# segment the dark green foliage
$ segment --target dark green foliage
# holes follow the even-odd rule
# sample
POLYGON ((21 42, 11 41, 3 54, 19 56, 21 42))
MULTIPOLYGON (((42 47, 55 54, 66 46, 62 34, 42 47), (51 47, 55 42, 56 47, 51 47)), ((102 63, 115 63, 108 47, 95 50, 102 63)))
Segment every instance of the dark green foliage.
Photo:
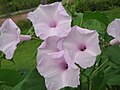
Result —
POLYGON ((36 69, 34 69, 26 78, 12 89, 13 90, 46 90, 44 78, 40 75, 36 69))
POLYGON ((78 13, 79 12, 90 11, 102 11, 112 9, 118 7, 120 7, 120 0, 80 0, 79 5, 77 8, 78 13))
POLYGON ((16 23, 21 30, 22 32, 22 34, 26 34, 30 28, 31 28, 32 24, 28 19, 24 20, 20 20, 16 23))
POLYGON ((0 11, 1 9, 0 14, 6 14, 17 11, 21 10, 28 9, 35 7, 36 7, 40 4, 40 0, 0 0, 0 11))
POLYGON ((5 84, 9 86, 14 86, 22 80, 24 78, 19 74, 18 73, 18 72, 14 70, 6 69, 0 69, 0 85, 5 84))

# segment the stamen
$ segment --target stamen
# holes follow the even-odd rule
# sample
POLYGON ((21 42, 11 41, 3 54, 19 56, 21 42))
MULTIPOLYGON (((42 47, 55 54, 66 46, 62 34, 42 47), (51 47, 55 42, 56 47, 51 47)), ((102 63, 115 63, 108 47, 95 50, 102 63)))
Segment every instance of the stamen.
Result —
POLYGON ((80 46, 79 49, 81 51, 85 51, 86 50, 86 46, 80 46))

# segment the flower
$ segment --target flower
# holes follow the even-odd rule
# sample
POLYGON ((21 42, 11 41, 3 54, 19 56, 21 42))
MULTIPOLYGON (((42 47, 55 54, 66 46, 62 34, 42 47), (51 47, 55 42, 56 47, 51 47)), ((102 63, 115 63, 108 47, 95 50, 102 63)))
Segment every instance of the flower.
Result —
POLYGON ((84 29, 77 26, 74 26, 69 34, 68 34, 63 41, 63 49, 69 50, 67 51, 71 54, 70 55, 75 62, 75 63, 79 64, 82 68, 86 68, 92 66, 95 62, 97 54, 98 56, 101 53, 99 45, 99 41, 97 32, 93 30, 84 29))
POLYGON ((56 3, 45 5, 39 5, 39 7, 33 12, 28 13, 28 19, 30 19, 33 24, 34 28, 35 28, 35 32, 36 36, 44 40, 50 36, 56 36, 63 37, 65 36, 70 32, 71 28, 71 18, 66 12, 61 2, 54 2, 56 3))
POLYGON ((28 35, 20 35, 20 30, 16 24, 10 19, 7 19, 7 21, 6 19, 0 28, 0 51, 1 51, 5 54, 7 59, 11 59, 12 58, 17 45, 20 41, 30 40, 32 38, 28 35))
POLYGON ((107 31, 107 33, 115 38, 116 39, 111 40, 110 43, 112 45, 120 43, 120 19, 115 19, 115 20, 111 22, 108 26, 107 31))
POLYGON ((78 67, 74 64, 73 59, 72 61, 68 53, 66 52, 68 51, 64 51, 64 50, 62 51, 53 53, 49 53, 45 55, 47 56, 41 58, 37 64, 37 69, 39 73, 43 76, 44 76, 45 80, 45 83, 48 90, 58 90, 64 87, 70 86, 72 87, 76 87, 80 84, 79 80, 79 76, 80 72, 78 71, 80 71, 78 67))
POLYGON ((44 55, 45 57, 47 53, 58 52, 61 50, 57 47, 58 45, 58 43, 61 39, 59 37, 55 36, 50 36, 52 37, 49 37, 44 41, 43 42, 38 48, 37 58, 37 62, 39 62, 44 55))

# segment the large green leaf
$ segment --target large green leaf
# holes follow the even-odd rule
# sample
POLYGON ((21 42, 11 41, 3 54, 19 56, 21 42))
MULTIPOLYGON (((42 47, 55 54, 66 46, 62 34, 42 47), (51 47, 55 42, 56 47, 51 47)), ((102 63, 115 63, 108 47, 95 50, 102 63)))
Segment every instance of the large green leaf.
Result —
POLYGON ((23 78, 19 73, 18 75, 18 72, 14 70, 6 69, 0 69, 0 84, 4 84, 12 86, 14 86, 20 82, 23 78))
POLYGON ((40 75, 36 69, 34 69, 26 78, 12 89, 13 90, 46 90, 44 78, 40 75))
POLYGON ((117 69, 109 67, 108 69, 104 70, 104 80, 103 80, 106 84, 111 85, 120 85, 120 69, 117 69))
POLYGON ((91 89, 94 90, 106 90, 105 82, 103 82, 103 79, 104 75, 102 71, 100 72, 93 78, 91 84, 92 82, 91 87, 91 89))
MULTIPOLYGON (((114 45, 116 46, 111 46, 107 48, 106 53, 109 58, 109 61, 115 64, 120 67, 120 49, 119 45, 114 45)), ((112 65, 112 64, 111 63, 111 65, 112 65)))
POLYGON ((83 22, 83 26, 81 27, 87 28, 93 30, 95 30, 99 33, 104 34, 106 32, 106 28, 104 24, 97 20, 93 19, 88 19, 90 20, 87 20, 83 22))
POLYGON ((11 62, 9 61, 11 60, 2 60, 2 67, 0 68, 7 69, 13 69, 23 71, 32 70, 36 65, 36 57, 37 49, 41 42, 40 40, 32 40, 28 41, 19 43, 19 45, 18 45, 14 55, 13 59, 15 63, 15 64, 11 62))
POLYGON ((107 26, 109 24, 109 20, 107 16, 105 16, 107 15, 101 12, 95 11, 97 12, 85 12, 83 16, 83 20, 85 21, 90 19, 94 19, 99 21, 103 23, 107 26))

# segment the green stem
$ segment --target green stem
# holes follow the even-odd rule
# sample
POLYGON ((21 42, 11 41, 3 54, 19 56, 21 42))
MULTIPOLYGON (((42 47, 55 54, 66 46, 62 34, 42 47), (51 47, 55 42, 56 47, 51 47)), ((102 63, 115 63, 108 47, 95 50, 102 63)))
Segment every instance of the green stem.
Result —
POLYGON ((5 54, 1 53, 0 62, 0 68, 1 70, 2 62, 2 58, 4 55, 5 54))
POLYGON ((87 78, 87 85, 88 89, 86 90, 90 90, 90 84, 89 75, 87 78))
MULTIPOLYGON (((0 68, 1 70, 2 59, 0 57, 0 68)), ((2 90, 1 84, 0 86, 0 90, 2 90)))
POLYGON ((2 61, 0 58, 0 68, 1 70, 1 65, 2 61))
POLYGON ((90 75, 90 79, 91 79, 95 76, 97 72, 108 60, 109 59, 106 59, 94 72, 90 75))

